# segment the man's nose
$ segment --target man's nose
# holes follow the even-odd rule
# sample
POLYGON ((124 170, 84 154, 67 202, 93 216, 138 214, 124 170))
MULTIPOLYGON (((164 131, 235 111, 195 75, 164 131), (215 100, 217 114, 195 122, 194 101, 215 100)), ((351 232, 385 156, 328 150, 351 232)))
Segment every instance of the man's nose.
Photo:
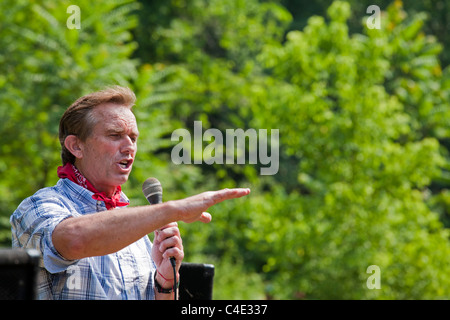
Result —
POLYGON ((137 149, 137 145, 135 140, 134 140, 129 136, 126 135, 123 141, 121 148, 121 152, 134 155, 137 149))

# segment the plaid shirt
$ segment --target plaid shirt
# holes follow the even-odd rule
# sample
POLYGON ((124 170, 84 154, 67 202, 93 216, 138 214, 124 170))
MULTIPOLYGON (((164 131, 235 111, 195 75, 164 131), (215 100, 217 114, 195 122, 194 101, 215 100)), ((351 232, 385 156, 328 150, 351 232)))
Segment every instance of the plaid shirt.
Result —
MULTIPOLYGON (((92 193, 67 179, 61 179, 55 186, 42 189, 23 201, 12 215, 10 220, 12 227, 12 247, 34 248, 42 253, 39 276, 38 293, 39 299, 142 299, 154 299, 153 276, 156 268, 151 256, 151 250, 152 244, 147 236, 117 252, 103 256, 97 256, 74 260, 67 260, 58 253, 54 247, 52 240, 52 231, 63 219, 80 216, 106 210, 104 202, 93 200, 92 193)), ((120 200, 129 202, 127 198, 122 192, 120 200)))

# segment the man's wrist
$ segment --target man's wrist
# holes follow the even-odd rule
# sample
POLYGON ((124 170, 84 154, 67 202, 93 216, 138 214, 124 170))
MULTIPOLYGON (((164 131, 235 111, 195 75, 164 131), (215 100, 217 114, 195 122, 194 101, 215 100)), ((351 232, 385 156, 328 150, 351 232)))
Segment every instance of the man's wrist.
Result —
POLYGON ((154 284, 155 288, 158 293, 168 294, 172 294, 175 290, 177 290, 179 285, 178 281, 174 287, 174 279, 168 279, 163 277, 159 272, 155 272, 154 280, 154 284))
POLYGON ((177 204, 177 200, 171 200, 163 203, 167 206, 168 206, 169 214, 170 217, 174 217, 170 220, 175 221, 180 221, 182 216, 180 208, 178 202, 177 204))
MULTIPOLYGON (((174 279, 170 279, 165 277, 157 270, 155 273, 155 281, 161 288, 166 289, 170 289, 174 287, 174 279)), ((179 277, 177 274, 177 278, 179 277)))

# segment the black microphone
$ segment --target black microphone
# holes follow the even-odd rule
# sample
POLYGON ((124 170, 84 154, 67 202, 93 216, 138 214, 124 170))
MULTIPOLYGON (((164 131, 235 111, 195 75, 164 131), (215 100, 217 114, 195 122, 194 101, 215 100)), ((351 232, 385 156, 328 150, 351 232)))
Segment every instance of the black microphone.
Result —
MULTIPOLYGON (((142 190, 146 198, 151 205, 162 203, 162 194, 163 190, 161 184, 158 179, 151 177, 144 181, 143 185, 142 186, 142 190)), ((176 261, 174 257, 170 257, 170 262, 175 269, 176 261)))
POLYGON ((161 184, 158 179, 152 177, 145 180, 145 181, 142 186, 142 190, 149 203, 153 205, 153 204, 157 204, 162 203, 162 194, 163 190, 161 184))

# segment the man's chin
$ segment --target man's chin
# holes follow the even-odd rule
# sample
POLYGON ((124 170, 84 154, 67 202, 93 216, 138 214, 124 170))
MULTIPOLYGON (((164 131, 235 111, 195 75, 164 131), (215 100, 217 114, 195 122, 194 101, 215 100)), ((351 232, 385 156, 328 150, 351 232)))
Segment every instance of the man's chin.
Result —
POLYGON ((111 180, 115 181, 112 183, 116 186, 120 186, 122 185, 128 181, 129 174, 118 174, 113 177, 115 178, 111 180))

